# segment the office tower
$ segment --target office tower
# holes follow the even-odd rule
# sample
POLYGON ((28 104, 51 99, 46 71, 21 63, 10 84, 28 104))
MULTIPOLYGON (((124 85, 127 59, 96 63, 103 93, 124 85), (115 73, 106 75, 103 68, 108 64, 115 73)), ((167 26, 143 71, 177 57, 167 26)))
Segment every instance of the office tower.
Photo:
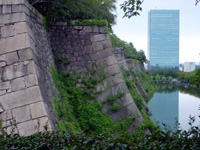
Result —
POLYGON ((179 10, 150 10, 148 20, 149 18, 148 31, 148 53, 149 65, 150 69, 157 68, 164 68, 162 69, 169 68, 177 68, 178 70, 179 62, 179 10))

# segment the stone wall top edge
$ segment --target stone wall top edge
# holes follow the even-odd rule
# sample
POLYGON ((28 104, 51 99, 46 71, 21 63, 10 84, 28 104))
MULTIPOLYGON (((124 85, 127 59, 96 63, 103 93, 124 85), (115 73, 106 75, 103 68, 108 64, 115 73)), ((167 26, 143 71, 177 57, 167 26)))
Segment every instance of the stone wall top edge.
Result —
MULTIPOLYGON (((60 26, 58 25, 63 26, 72 26, 70 27, 79 26, 93 26, 106 27, 106 25, 94 25, 96 24, 92 25, 75 25, 77 24, 73 25, 72 25, 68 23, 63 21, 64 22, 55 22, 57 23, 50 22, 50 25, 53 25, 60 26)), ((77 20, 73 20, 71 21, 75 21, 77 20)))
POLYGON ((19 4, 23 4, 28 3, 27 0, 0 0, 0 4, 2 5, 6 5, 19 4))
MULTIPOLYGON (((27 0, 0 0, 0 5, 4 6, 5 5, 21 5, 28 8, 29 11, 35 14, 37 13, 37 15, 35 15, 35 17, 40 18, 42 20, 43 19, 43 15, 38 11, 37 12, 37 8, 36 10, 27 0)), ((19 12, 15 12, 11 14, 18 13, 19 13, 19 12)), ((20 11, 23 12, 23 11, 24 10, 20 11)), ((28 15, 27 12, 26 14, 28 15)), ((3 15, 5 14, 0 14, 3 15)), ((5 15, 7 15, 6 13, 5 15)))

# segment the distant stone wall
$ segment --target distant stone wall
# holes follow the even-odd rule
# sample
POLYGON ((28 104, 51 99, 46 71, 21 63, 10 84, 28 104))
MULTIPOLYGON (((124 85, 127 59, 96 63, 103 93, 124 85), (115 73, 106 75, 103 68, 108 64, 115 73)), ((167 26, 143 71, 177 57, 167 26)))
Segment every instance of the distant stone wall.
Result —
POLYGON ((0 120, 3 120, 3 127, 7 133, 11 133, 13 131, 22 135, 30 135, 36 132, 44 130, 43 126, 47 125, 48 129, 51 130, 54 125, 55 119, 54 115, 50 113, 53 109, 52 100, 53 87, 50 69, 51 64, 54 64, 52 52, 46 31, 42 22, 42 17, 33 7, 28 4, 26 0, 0 0, 0 120))
MULTIPOLYGON (((121 108, 118 112, 112 112, 109 108, 108 104, 103 104, 103 111, 110 115, 114 121, 118 121, 127 117, 131 115, 138 115, 138 119, 132 124, 136 126, 143 121, 142 117, 131 96, 121 73, 120 69, 112 49, 106 30, 106 26, 67 26, 67 23, 58 23, 51 26, 50 30, 50 34, 52 47, 54 51, 54 55, 59 58, 60 57, 69 58, 67 59, 72 61, 68 67, 63 65, 61 68, 63 72, 71 72, 75 74, 78 71, 82 72, 82 74, 86 73, 90 73, 96 70, 98 71, 102 66, 106 77, 103 81, 96 86, 97 98, 99 102, 103 102, 108 96, 114 95, 120 92, 124 92, 126 94, 121 98, 116 101, 121 108)), ((134 128, 132 125, 129 129, 130 132, 132 132, 134 128)), ((93 76, 98 78, 98 74, 93 76)))
POLYGON ((130 81, 131 80, 134 78, 138 84, 137 87, 133 81, 132 83, 138 95, 142 96, 143 97, 144 109, 146 110, 147 114, 151 114, 147 104, 146 104, 145 100, 148 96, 141 83, 140 80, 137 75, 136 71, 139 71, 144 72, 144 66, 143 68, 142 64, 137 63, 133 63, 133 60, 131 59, 126 59, 124 55, 124 51, 123 47, 119 48, 114 48, 114 52, 117 60, 118 60, 120 68, 124 71, 132 70, 131 71, 131 75, 129 77, 130 81))

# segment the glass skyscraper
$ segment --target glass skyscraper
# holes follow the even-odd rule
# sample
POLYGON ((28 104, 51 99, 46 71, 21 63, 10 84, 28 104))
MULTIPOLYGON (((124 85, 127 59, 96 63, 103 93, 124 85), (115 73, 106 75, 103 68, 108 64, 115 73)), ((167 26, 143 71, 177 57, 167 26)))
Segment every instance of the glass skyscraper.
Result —
POLYGON ((150 10, 148 19, 148 52, 149 66, 151 69, 154 68, 178 68, 179 64, 179 10, 150 10))

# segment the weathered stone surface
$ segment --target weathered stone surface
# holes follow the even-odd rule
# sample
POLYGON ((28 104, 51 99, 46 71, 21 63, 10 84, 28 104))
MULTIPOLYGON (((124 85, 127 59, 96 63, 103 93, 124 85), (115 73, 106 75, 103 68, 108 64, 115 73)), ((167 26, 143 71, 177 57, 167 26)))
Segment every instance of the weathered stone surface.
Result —
POLYGON ((11 5, 3 5, 2 13, 5 14, 11 13, 11 5))
POLYGON ((117 61, 114 55, 112 55, 106 58, 105 59, 108 66, 113 65, 117 63, 117 61))
POLYGON ((29 74, 31 75, 25 76, 25 83, 26 87, 30 87, 38 84, 36 78, 38 77, 34 74, 29 74))
POLYGON ((25 42, 26 44, 26 39, 25 34, 21 34, 19 35, 15 35, 17 36, 7 38, 0 40, 0 55, 6 53, 14 51, 21 49, 27 48, 26 47, 25 42))
POLYGON ((6 55, 1 55, 0 58, 0 62, 5 61, 6 61, 6 55))
POLYGON ((16 107, 18 107, 29 104, 36 102, 43 100, 42 99, 39 87, 38 86, 34 86, 24 90, 22 90, 8 94, 1 96, 0 97, 0 104, 2 104, 2 105, 5 110, 12 109, 16 107))
POLYGON ((5 82, 0 83, 0 90, 5 90, 9 89, 10 83, 9 81, 5 82))
MULTIPOLYGON (((4 110, 0 105, 0 113, 4 112, 4 110)), ((0 119, 1 119, 1 118, 0 117, 0 119)))
POLYGON ((18 57, 17 52, 14 52, 6 54, 6 59, 7 65, 9 65, 19 62, 19 58, 18 57))
POLYGON ((30 120, 31 119, 30 114, 30 110, 28 105, 26 106, 25 106, 13 109, 12 111, 13 117, 16 121, 16 123, 24 122, 30 120))
POLYGON ((18 124, 17 125, 18 131, 19 129, 19 134, 22 136, 28 136, 33 134, 37 132, 38 132, 38 120, 32 120, 18 124))
POLYGON ((106 72, 105 70, 106 74, 108 74, 110 76, 114 76, 112 75, 120 73, 120 70, 118 64, 113 64, 115 65, 112 65, 106 68, 106 72))
POLYGON ((27 66, 27 74, 31 74, 36 73, 36 69, 37 67, 34 62, 35 61, 30 61, 27 66))
POLYGON ((84 26, 83 29, 86 33, 88 32, 92 32, 92 27, 90 26, 84 26))
POLYGON ((6 62, 0 62, 0 68, 6 66, 6 62))
POLYGON ((3 26, 1 29, 2 36, 3 38, 13 36, 15 35, 14 28, 14 26, 13 25, 9 25, 7 26, 3 26))
POLYGON ((46 130, 45 127, 46 126, 48 131, 52 131, 52 124, 48 118, 46 117, 41 117, 43 118, 39 118, 39 124, 40 122, 39 131, 41 131, 42 132, 46 130))
POLYGON ((94 51, 104 50, 103 49, 103 47, 101 42, 94 42, 93 44, 92 42, 92 47, 94 51))
POLYGON ((0 114, 0 120, 3 120, 4 121, 12 119, 12 114, 11 110, 6 110, 8 111, 4 111, 4 112, 0 114))
POLYGON ((102 44, 104 49, 107 48, 111 47, 110 41, 108 40, 104 40, 106 41, 102 41, 102 44))
POLYGON ((6 90, 0 90, 0 96, 6 94, 6 90))
POLYGON ((99 33, 100 29, 99 30, 100 27, 96 25, 92 26, 92 32, 99 33))
POLYGON ((91 37, 91 42, 95 42, 102 41, 108 39, 109 39, 107 34, 98 34, 91 37))
POLYGON ((105 26, 101 26, 100 29, 100 33, 107 34, 107 27, 105 26))
POLYGON ((124 82, 124 81, 123 77, 121 73, 117 73, 119 74, 115 74, 111 77, 110 77, 113 85, 116 85, 124 82))
POLYGON ((19 23, 15 23, 14 26, 16 33, 17 34, 26 33, 27 31, 27 23, 25 22, 17 22, 19 23))
POLYGON ((19 77, 24 76, 26 73, 26 66, 22 64, 18 64, 20 65, 14 65, 8 66, 6 67, 4 72, 3 75, 3 79, 5 80, 9 80, 19 77))
POLYGON ((43 102, 39 102, 37 103, 31 104, 30 106, 31 114, 33 119, 45 116, 47 116, 46 107, 45 109, 45 104, 43 102))
POLYGON ((123 102, 122 100, 123 106, 126 106, 134 102, 131 95, 129 94, 131 93, 126 93, 122 98, 123 102))
POLYGON ((29 48, 28 48, 18 51, 18 55, 19 55, 21 61, 24 61, 29 60, 34 58, 33 51, 29 48))
POLYGON ((0 24, 5 24, 10 23, 21 22, 26 21, 26 17, 25 13, 12 13, 14 14, 10 14, 2 15, 0 20, 0 24))
POLYGON ((20 77, 22 78, 18 78, 11 81, 11 87, 12 91, 17 91, 25 88, 25 84, 24 77, 20 77))

